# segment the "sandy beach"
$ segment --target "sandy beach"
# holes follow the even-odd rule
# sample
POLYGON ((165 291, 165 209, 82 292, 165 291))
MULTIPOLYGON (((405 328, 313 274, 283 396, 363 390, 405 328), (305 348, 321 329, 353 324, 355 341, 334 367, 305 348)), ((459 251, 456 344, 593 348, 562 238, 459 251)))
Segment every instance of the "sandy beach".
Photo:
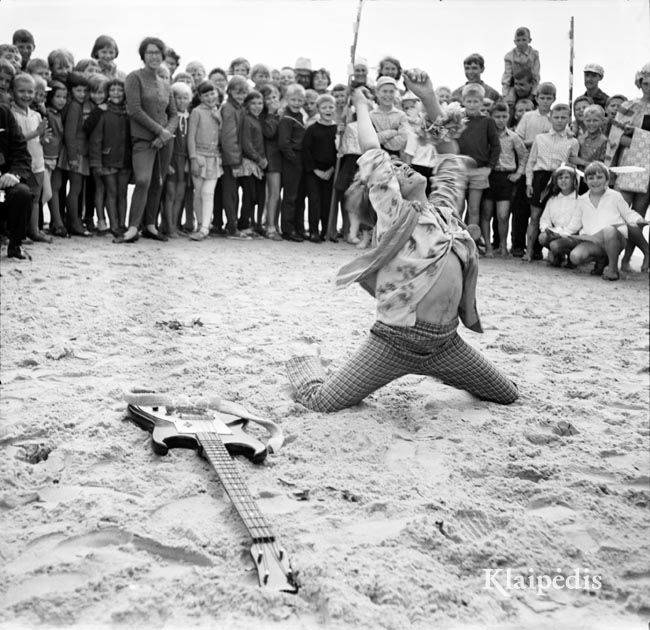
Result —
POLYGON ((325 363, 334 368, 358 346, 374 320, 374 302, 358 287, 335 292, 333 274, 357 252, 348 245, 229 241, 219 238, 114 246, 107 237, 31 245, 32 262, 1 259, 0 470, 0 630, 38 628, 386 629, 612 629, 645 627, 650 616, 648 274, 632 273, 614 284, 588 274, 510 259, 481 260, 478 301, 486 333, 480 336, 463 328, 460 334, 518 382, 522 398, 508 408, 488 403, 424 377, 410 376, 386 386, 355 408, 329 415, 311 412, 291 400, 284 369, 289 344, 300 340, 319 343, 325 363), (127 420, 123 392, 136 385, 188 397, 218 395, 244 404, 283 427, 285 446, 259 466, 239 457, 236 466, 288 555, 301 586, 297 596, 260 588, 249 554, 250 538, 209 463, 190 450, 177 449, 162 458, 151 451, 149 435, 127 420), (519 576, 591 574, 600 577, 600 588, 500 589, 486 586, 486 569, 519 576))

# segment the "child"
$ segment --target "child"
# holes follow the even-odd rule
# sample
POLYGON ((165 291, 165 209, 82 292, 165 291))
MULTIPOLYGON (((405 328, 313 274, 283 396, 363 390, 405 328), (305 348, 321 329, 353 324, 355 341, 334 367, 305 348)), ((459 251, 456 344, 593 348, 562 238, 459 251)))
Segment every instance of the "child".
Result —
POLYGON ((88 80, 83 74, 76 72, 70 72, 67 84, 71 95, 71 99, 66 112, 64 122, 64 146, 59 159, 59 167, 68 172, 70 187, 66 198, 67 228, 70 234, 82 236, 91 236, 91 232, 83 225, 79 211, 79 199, 83 185, 83 178, 89 175, 88 152, 88 140, 83 128, 83 108, 88 88, 88 80))
MULTIPOLYGON (((535 103, 536 103, 535 92, 537 88, 538 82, 535 82, 532 72, 528 69, 522 69, 514 75, 514 103, 522 99, 529 99, 535 103)), ((512 108, 512 99, 506 101, 512 108)))
POLYGON ((604 279, 615 281, 619 279, 618 257, 625 246, 628 234, 628 225, 641 227, 649 224, 646 220, 629 207, 620 193, 608 187, 610 174, 606 166, 601 162, 593 162, 586 167, 585 174, 589 191, 579 197, 575 217, 566 229, 576 232, 580 229, 578 238, 581 242, 570 252, 571 263, 579 265, 594 259, 595 263, 592 275, 601 275, 604 279))
POLYGON ((331 83, 331 76, 329 71, 325 68, 321 68, 313 72, 311 88, 312 87, 319 95, 327 93, 327 89, 331 83))
POLYGON ((586 95, 578 96, 574 101, 573 110, 574 116, 574 120, 571 126, 572 132, 577 138, 586 131, 583 118, 584 118, 584 110, 594 102, 586 95))
POLYGON ((68 76, 73 70, 74 64, 74 57, 70 52, 64 49, 55 49, 48 54, 47 60, 50 70, 52 78, 66 84, 68 76))
POLYGON ((34 79, 35 87, 35 91, 34 98, 31 105, 31 108, 38 112, 44 120, 46 117, 46 108, 45 104, 47 91, 49 90, 47 83, 40 75, 30 75, 34 79))
POLYGON ((5 59, 0 58, 0 104, 11 105, 11 97, 10 92, 11 84, 15 75, 15 71, 14 66, 5 59))
MULTIPOLYGON (((605 113, 602 107, 598 105, 591 105, 584 109, 583 122, 586 131, 578 138, 580 145, 579 155, 574 159, 574 163, 580 167, 584 167, 595 161, 603 161, 604 159, 607 146, 607 136, 604 135, 603 130, 605 123, 605 113)), ((587 191, 587 185, 583 183, 579 189, 580 195, 587 191)))
POLYGON ((494 103, 495 102, 488 98, 484 98, 482 101, 479 111, 482 116, 488 116, 494 103))
POLYGON ((189 86, 193 93, 195 88, 195 84, 193 78, 189 73, 183 72, 178 72, 174 77, 173 83, 182 82, 189 86))
POLYGON ((227 238, 240 239, 249 239, 250 237, 242 233, 238 225, 238 211, 239 201, 238 188, 241 182, 234 174, 234 170, 242 165, 241 132, 244 114, 243 103, 249 89, 247 79, 238 75, 230 79, 227 89, 227 99, 223 104, 220 111, 222 120, 221 135, 221 141, 223 161, 223 182, 222 186, 223 204, 227 219, 227 238))
MULTIPOLYGON (((524 113, 516 128, 516 132, 522 139, 527 150, 531 149, 534 139, 538 134, 547 132, 551 129, 550 116, 550 110, 556 98, 556 89, 553 83, 543 82, 538 87, 537 101, 539 109, 524 113)), ((512 207, 512 255, 516 257, 523 257, 526 247, 526 236, 530 213, 530 204, 526 192, 526 180, 522 177, 517 184, 512 207)), ((541 249, 538 244, 534 254, 536 259, 542 259, 541 249)))
POLYGON ((316 104, 319 95, 314 89, 306 89, 305 94, 305 100, 303 108, 305 113, 304 120, 305 127, 307 128, 313 124, 318 120, 318 112, 316 104))
POLYGON ((392 77, 382 76, 376 82, 375 92, 378 104, 377 108, 370 112, 370 116, 378 136, 382 148, 390 154, 399 157, 401 152, 405 149, 410 128, 406 114, 395 107, 395 99, 398 88, 396 81, 392 77))
POLYGON ((535 109, 532 99, 525 98, 517 101, 514 106, 513 111, 509 125, 509 127, 515 129, 524 115, 526 113, 535 109))
POLYGON ((245 98, 244 105, 246 112, 243 122, 242 133, 242 165, 236 174, 242 178, 242 224, 244 228, 244 233, 251 236, 264 234, 262 227, 262 218, 265 200, 265 180, 264 171, 268 164, 265 152, 262 124, 259 118, 264 107, 264 102, 262 94, 253 89, 245 98), (257 204, 257 218, 254 210, 257 204))
POLYGON ((537 135, 532 145, 526 167, 526 191, 530 201, 531 215, 527 230, 527 249, 523 259, 529 262, 533 261, 533 254, 534 244, 538 241, 539 221, 544 206, 541 196, 549 181, 553 171, 565 162, 572 161, 579 153, 579 144, 576 138, 569 137, 567 128, 570 116, 570 109, 568 105, 562 104, 555 104, 551 112, 551 131, 537 135))
POLYGON ((203 81, 196 88, 196 98, 199 102, 192 111, 189 118, 189 128, 187 136, 187 145, 194 192, 194 212, 196 216, 198 230, 190 235, 190 239, 199 241, 205 239, 209 233, 212 216, 215 189, 217 181, 223 172, 218 149, 221 123, 221 118, 218 108, 219 95, 216 87, 209 81, 203 81))
POLYGON ((221 68, 217 67, 211 70, 207 78, 217 87, 221 94, 223 99, 225 95, 228 82, 227 72, 221 68))
POLYGON ((35 42, 34 37, 31 32, 25 29, 19 29, 13 33, 12 39, 12 43, 18 50, 21 57, 21 69, 27 73, 27 64, 29 63, 31 55, 35 48, 35 42))
MULTIPOLYGON (((91 156, 89 147, 89 166, 92 177, 92 182, 86 181, 86 205, 84 213, 84 223, 88 229, 92 231, 94 223, 93 207, 96 211, 98 221, 97 230, 100 235, 108 233, 109 229, 104 211, 105 199, 105 189, 102 174, 102 156, 99 151, 91 156)), ((106 102, 107 96, 107 84, 108 80, 104 74, 97 73, 92 75, 88 79, 88 98, 84 104, 84 118, 83 129, 86 135, 90 139, 91 135, 107 108, 106 102)))
POLYGON ((166 48, 164 58, 164 62, 170 72, 171 77, 173 78, 180 64, 180 56, 174 49, 170 48, 166 48))
POLYGON ((573 221, 577 210, 578 188, 578 177, 575 168, 565 163, 553 172, 550 182, 550 191, 545 201, 545 207, 539 222, 539 243, 544 247, 548 248, 547 262, 552 266, 559 267, 564 260, 564 256, 579 243, 567 228, 573 221))
POLYGON ((230 62, 229 71, 232 76, 240 76, 248 79, 250 72, 250 62, 245 58, 241 57, 237 57, 230 62))
POLYGON ((22 58, 18 49, 16 46, 7 44, 0 44, 0 58, 6 59, 13 67, 16 74, 22 72, 22 58))
POLYGON ((52 235, 66 238, 68 234, 61 216, 59 198, 62 182, 62 173, 57 164, 63 146, 64 136, 62 113, 66 106, 68 93, 65 85, 57 81, 52 81, 46 97, 47 123, 50 130, 50 135, 44 146, 45 178, 50 180, 50 198, 43 197, 43 203, 48 203, 51 218, 49 230, 52 235))
POLYGON ((124 73, 118 71, 114 60, 119 56, 119 50, 116 41, 111 37, 107 35, 100 35, 95 41, 91 53, 91 58, 97 60, 99 65, 100 71, 107 79, 120 78, 125 79, 124 73))
POLYGON ((30 188, 32 195, 32 204, 27 235, 34 241, 51 243, 53 239, 39 229, 39 203, 43 186, 45 166, 43 149, 40 138, 47 138, 47 121, 42 119, 40 114, 29 108, 34 98, 35 88, 34 78, 25 73, 20 73, 14 77, 12 85, 14 101, 11 110, 27 142, 27 149, 31 157, 31 170, 34 176, 30 181, 30 188))
POLYGON ((490 238, 490 224, 496 204, 496 211, 498 230, 499 254, 503 256, 507 255, 507 243, 510 214, 510 203, 514 190, 514 185, 524 174, 527 156, 527 152, 522 140, 515 132, 507 128, 507 122, 509 118, 508 105, 502 101, 493 105, 491 112, 498 133, 501 148, 498 161, 494 169, 489 174, 489 186, 481 213, 481 229, 483 238, 486 244, 486 256, 491 258, 494 254, 490 238))
MULTIPOLYGON (((467 118, 467 125, 458 139, 459 153, 471 157, 476 163, 476 168, 468 168, 467 221, 468 226, 475 226, 470 232, 477 242, 480 237, 479 220, 481 199, 484 191, 489 186, 488 179, 490 172, 497 164, 500 152, 500 140, 494 120, 490 117, 481 116, 480 109, 485 94, 482 85, 469 83, 462 89, 462 102, 467 118)), ((465 199, 461 197, 458 210, 461 216, 465 199)))
POLYGON ((205 80, 206 76, 206 70, 203 64, 199 61, 191 61, 186 65, 185 72, 191 76, 195 86, 198 86, 201 82, 205 80))
POLYGON ((266 173, 266 203, 267 207, 265 231, 267 237, 275 241, 283 240, 278 231, 278 209, 280 200, 282 159, 278 144, 278 128, 280 120, 279 106, 280 102, 280 91, 273 85, 267 85, 262 90, 264 101, 264 108, 260 117, 262 124, 262 130, 264 137, 265 154, 268 161, 266 173))
POLYGON ((47 63, 44 59, 38 58, 31 58, 27 65, 26 71, 33 76, 37 75, 43 78, 47 82, 51 81, 52 76, 49 67, 47 63))
POLYGON ((255 64, 252 68, 250 74, 250 78, 254 85, 254 89, 259 92, 262 90, 260 89, 271 82, 270 71, 267 65, 261 64, 255 64))
POLYGON ((313 243, 321 243, 326 237, 333 185, 333 177, 336 161, 336 148, 335 141, 337 130, 337 125, 334 119, 335 105, 335 99, 330 95, 324 94, 319 96, 316 103, 319 119, 316 123, 307 128, 303 141, 303 151, 306 185, 309 204, 309 227, 310 235, 309 240, 313 243))
POLYGON ((611 129, 612 123, 615 119, 619 108, 622 103, 628 100, 627 97, 621 94, 616 94, 609 97, 605 109, 607 120, 604 132, 607 137, 611 129))
POLYGON ((465 76, 467 80, 465 85, 461 86, 452 93, 451 101, 455 101, 462 102, 463 95, 462 95, 464 87, 469 84, 480 84, 484 91, 484 97, 489 98, 495 102, 501 99, 500 93, 495 89, 488 85, 480 78, 485 69, 485 62, 483 56, 477 53, 473 53, 464 59, 463 64, 465 76))
MULTIPOLYGON (((104 83, 108 100, 90 136, 89 147, 90 162, 95 165, 92 173, 99 176, 105 195, 105 200, 110 229, 113 236, 118 237, 126 232, 127 189, 131 173, 131 143, 128 118, 126 113, 124 80, 115 78, 104 83)), ((103 211, 97 228, 101 231, 104 224, 103 211)))
POLYGON ((447 105, 451 102, 452 98, 452 92, 450 88, 446 86, 438 86, 435 90, 436 96, 438 100, 441 105, 447 105))
POLYGON ((171 238, 178 238, 178 228, 184 200, 189 170, 188 166, 187 137, 189 125, 189 115, 188 110, 192 97, 192 90, 186 83, 178 81, 172 84, 171 88, 175 101, 179 119, 179 123, 175 132, 173 154, 166 183, 164 207, 164 226, 166 235, 171 238))
POLYGON ((300 84, 293 84, 287 88, 286 93, 287 106, 278 126, 278 145, 282 155, 282 181, 283 195, 281 211, 282 238, 301 243, 304 239, 304 194, 301 200, 303 168, 302 146, 305 130, 302 113, 305 96, 305 89, 300 84))
POLYGON ((504 71, 501 82, 502 86, 502 94, 507 103, 510 105, 514 104, 516 97, 514 87, 514 77, 522 70, 529 70, 532 76, 532 91, 540 83, 540 64, 538 51, 530 46, 532 39, 530 35, 530 30, 526 27, 520 27, 516 29, 514 39, 515 47, 504 56, 504 71))
POLYGON ((342 84, 335 84, 332 89, 332 95, 335 100, 335 119, 337 123, 345 122, 347 99, 347 87, 342 84))

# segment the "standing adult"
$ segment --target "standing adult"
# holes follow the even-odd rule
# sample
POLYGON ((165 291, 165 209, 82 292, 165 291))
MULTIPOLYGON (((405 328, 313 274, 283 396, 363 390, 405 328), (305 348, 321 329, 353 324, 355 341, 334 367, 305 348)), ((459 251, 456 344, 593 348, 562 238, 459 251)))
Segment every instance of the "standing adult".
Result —
POLYGON ((131 72, 126 78, 125 85, 127 113, 130 119, 130 129, 132 141, 132 157, 135 185, 129 215, 129 226, 125 234, 115 241, 129 243, 137 240, 140 225, 144 222, 142 236, 165 242, 168 238, 158 231, 156 225, 163 184, 172 156, 174 135, 178 122, 178 115, 170 85, 158 76, 158 70, 162 63, 165 52, 165 44, 157 37, 146 37, 139 46, 139 54, 145 65, 142 69, 131 72))
MULTIPOLYGON (((635 86, 643 91, 641 98, 621 103, 610 130, 605 162, 607 166, 634 166, 644 168, 643 172, 621 174, 617 177, 614 188, 622 194, 626 202, 639 214, 644 218, 650 204, 650 64, 648 63, 635 75, 635 86)), ((639 247, 643 254, 642 272, 647 272, 650 267, 650 258, 648 250, 648 243, 639 227, 634 226, 628 229, 628 241, 621 264, 621 270, 630 271, 630 259, 635 246, 639 247)))

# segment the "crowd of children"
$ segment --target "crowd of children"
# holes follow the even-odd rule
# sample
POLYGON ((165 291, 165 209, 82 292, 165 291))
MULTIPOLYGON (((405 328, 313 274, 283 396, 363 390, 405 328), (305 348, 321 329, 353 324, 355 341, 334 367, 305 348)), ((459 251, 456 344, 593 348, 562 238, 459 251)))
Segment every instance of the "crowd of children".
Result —
MULTIPOLYGON (((45 59, 33 56, 36 41, 28 30, 14 32, 12 44, 0 45, 0 106, 8 106, 23 134, 31 160, 31 206, 25 218, 25 237, 33 242, 52 242, 53 237, 111 235, 116 243, 131 243, 143 235, 163 242, 185 234, 197 242, 216 234, 236 239, 265 238, 316 243, 340 239, 367 248, 370 239, 346 206, 344 193, 354 178, 360 152, 355 135, 355 115, 348 102, 351 87, 366 86, 376 105, 370 115, 383 150, 428 177, 436 167, 437 153, 427 137, 431 127, 415 95, 402 89, 400 60, 389 56, 381 60, 374 80, 364 59, 354 62, 349 84, 332 85, 328 69, 313 70, 308 58, 299 58, 294 66, 275 69, 240 58, 207 72, 203 63, 191 60, 182 71, 180 55, 156 38, 145 38, 139 50, 145 67, 127 74, 117 69, 118 45, 111 36, 98 36, 89 58, 78 61, 65 49, 52 50, 45 59), (136 186, 128 209, 129 184, 136 186)), ((618 279, 618 255, 628 240, 642 249, 644 272, 649 267, 648 244, 641 231, 648 204, 648 176, 644 201, 631 209, 620 194, 609 188, 612 175, 603 162, 619 108, 629 101, 624 95, 607 96, 598 85, 605 75, 602 66, 589 63, 584 69, 585 92, 571 105, 556 102, 556 85, 543 80, 539 53, 532 47, 530 30, 522 26, 515 31, 514 48, 506 53, 500 91, 483 82, 484 58, 475 52, 463 61, 466 83, 453 91, 440 85, 435 92, 451 118, 461 119, 455 133, 460 153, 468 157, 466 197, 458 200, 458 210, 484 256, 516 256, 528 261, 540 260, 546 247, 548 264, 569 266, 594 259, 594 272, 610 279, 618 279), (610 223, 586 218, 592 211, 603 216, 611 210, 610 223)), ((650 103, 650 66, 645 66, 638 85, 650 103)), ((20 259, 26 253, 14 244, 9 254, 20 259)), ((642 123, 640 132, 650 134, 650 115, 642 123)))

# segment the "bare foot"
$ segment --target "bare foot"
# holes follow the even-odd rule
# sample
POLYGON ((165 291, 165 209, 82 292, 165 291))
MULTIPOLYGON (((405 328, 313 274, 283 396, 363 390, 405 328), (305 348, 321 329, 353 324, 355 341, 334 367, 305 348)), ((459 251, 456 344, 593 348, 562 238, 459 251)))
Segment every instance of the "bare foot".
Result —
POLYGON ((643 260, 641 268, 641 272, 644 273, 648 273, 650 270, 650 257, 645 256, 643 260))
POLYGON ((508 252, 507 247, 501 247, 503 248, 499 248, 496 253, 500 256, 506 257, 508 254, 508 252))
POLYGON ((494 251, 491 247, 486 249, 485 256, 487 258, 494 258, 494 251))
POLYGON ((532 262, 533 259, 531 254, 527 253, 525 253, 522 257, 522 262, 532 262))
POLYGON ((621 263, 620 267, 621 271, 626 272, 631 272, 632 270, 629 260, 622 260, 621 263))
POLYGON ((608 266, 606 266, 602 274, 602 278, 611 281, 615 281, 619 280, 619 275, 618 271, 614 270, 613 270, 608 266))

